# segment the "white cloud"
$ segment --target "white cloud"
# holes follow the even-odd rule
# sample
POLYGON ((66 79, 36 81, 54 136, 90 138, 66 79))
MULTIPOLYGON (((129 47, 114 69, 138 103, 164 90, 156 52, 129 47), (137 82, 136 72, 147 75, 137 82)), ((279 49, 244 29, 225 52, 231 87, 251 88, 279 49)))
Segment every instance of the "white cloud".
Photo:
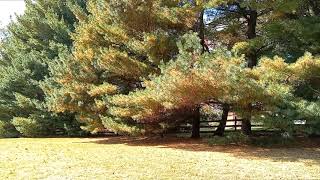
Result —
POLYGON ((15 14, 22 15, 25 9, 25 4, 23 0, 0 0, 0 27, 3 27, 9 24, 12 18, 14 21, 15 17, 15 14))

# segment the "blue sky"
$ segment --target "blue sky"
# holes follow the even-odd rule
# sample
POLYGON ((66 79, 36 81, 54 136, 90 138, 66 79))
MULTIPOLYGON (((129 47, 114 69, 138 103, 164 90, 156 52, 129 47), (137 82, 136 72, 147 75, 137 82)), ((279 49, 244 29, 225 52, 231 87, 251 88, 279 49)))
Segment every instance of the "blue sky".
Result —
POLYGON ((0 0, 0 27, 3 27, 7 25, 10 21, 10 17, 12 17, 14 20, 15 14, 23 14, 25 8, 25 4, 23 0, 0 0))

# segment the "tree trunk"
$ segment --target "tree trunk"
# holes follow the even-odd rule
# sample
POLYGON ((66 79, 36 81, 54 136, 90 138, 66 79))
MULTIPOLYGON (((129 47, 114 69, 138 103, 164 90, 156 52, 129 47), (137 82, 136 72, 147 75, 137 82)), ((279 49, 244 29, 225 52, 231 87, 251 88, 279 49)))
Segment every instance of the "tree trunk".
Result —
POLYGON ((201 117, 200 110, 200 106, 199 106, 195 108, 194 113, 192 125, 192 134, 191 138, 198 139, 196 138, 200 138, 200 121, 201 117))
POLYGON ((257 54, 254 52, 249 52, 251 53, 247 54, 248 63, 248 67, 251 68, 255 67, 256 65, 257 67, 258 59, 257 54))
MULTIPOLYGON (((204 10, 202 10, 199 16, 199 18, 197 23, 195 26, 195 32, 198 32, 198 35, 201 41, 202 49, 202 53, 203 53, 208 49, 205 43, 205 32, 204 15, 204 10)), ((192 134, 191 138, 200 138, 200 121, 201 117, 200 110, 200 106, 199 106, 197 107, 196 108, 194 114, 192 126, 192 134)))
MULTIPOLYGON (((256 30, 258 14, 257 11, 253 10, 251 10, 249 14, 248 24, 247 35, 247 39, 252 39, 256 38, 256 30)), ((256 52, 253 50, 247 54, 248 66, 250 68, 252 68, 257 65, 258 58, 256 52)))
POLYGON ((205 25, 204 16, 205 12, 206 11, 202 10, 199 15, 197 22, 194 27, 194 32, 197 32, 198 34, 198 36, 200 40, 200 42, 202 46, 202 53, 207 52, 205 51, 209 52, 209 49, 205 42, 205 25))
POLYGON ((204 10, 202 10, 200 15, 199 22, 199 37, 201 41, 202 49, 202 53, 206 52, 204 51, 209 51, 208 47, 205 42, 205 29, 204 14, 205 13, 204 10))
POLYGON ((241 129, 242 127, 242 133, 246 135, 250 135, 252 134, 251 125, 251 119, 247 118, 242 120, 242 124, 241 129))
MULTIPOLYGON (((252 39, 256 38, 256 30, 258 14, 256 10, 251 10, 249 14, 248 22, 247 37, 249 40, 252 39)), ((249 114, 242 122, 242 132, 247 135, 249 135, 252 133, 251 126, 251 111, 252 103, 248 104, 249 110, 249 114)), ((256 51, 255 50, 251 50, 246 56, 247 57, 248 67, 251 68, 255 67, 257 65, 258 61, 258 56, 256 51)))
POLYGON ((251 125, 252 111, 252 104, 248 104, 247 110, 248 108, 248 114, 246 114, 242 121, 242 127, 241 125, 242 133, 246 135, 251 135, 252 133, 251 125))
POLYGON ((230 110, 230 106, 226 104, 224 104, 223 107, 223 112, 221 120, 219 125, 217 129, 214 134, 218 136, 223 136, 225 131, 225 128, 227 123, 228 115, 230 110))

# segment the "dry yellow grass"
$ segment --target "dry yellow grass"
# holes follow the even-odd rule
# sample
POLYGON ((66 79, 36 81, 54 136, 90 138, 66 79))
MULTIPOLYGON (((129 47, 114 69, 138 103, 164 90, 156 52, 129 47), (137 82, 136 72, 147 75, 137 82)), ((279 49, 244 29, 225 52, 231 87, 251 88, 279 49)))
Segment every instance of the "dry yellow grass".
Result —
POLYGON ((0 139, 0 179, 93 179, 194 179, 309 179, 320 179, 320 147, 306 148, 268 149, 249 147, 223 146, 210 147, 200 141, 169 139, 152 140, 127 138, 115 137, 117 138, 89 139, 66 138, 64 139, 0 139))

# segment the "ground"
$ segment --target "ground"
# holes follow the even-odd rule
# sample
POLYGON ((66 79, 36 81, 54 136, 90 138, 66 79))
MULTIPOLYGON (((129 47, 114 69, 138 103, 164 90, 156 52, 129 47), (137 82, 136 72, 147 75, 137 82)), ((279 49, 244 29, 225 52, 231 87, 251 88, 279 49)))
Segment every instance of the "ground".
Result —
POLYGON ((77 138, 43 139, 0 139, 0 175, 1 179, 103 179, 320 179, 320 146, 314 145, 309 147, 289 148, 264 148, 245 146, 208 146, 204 140, 196 140, 169 138, 160 139, 140 138, 111 137, 109 138, 88 138, 83 139, 77 138))

